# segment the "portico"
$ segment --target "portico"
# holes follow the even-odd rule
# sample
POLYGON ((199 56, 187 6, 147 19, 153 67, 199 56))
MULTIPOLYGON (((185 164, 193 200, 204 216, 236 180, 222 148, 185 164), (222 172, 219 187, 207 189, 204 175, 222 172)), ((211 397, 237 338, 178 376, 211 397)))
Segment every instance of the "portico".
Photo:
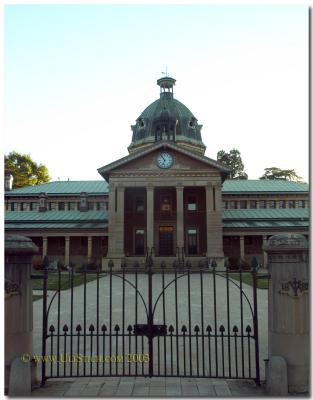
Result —
POLYGON ((153 146, 143 154, 139 153, 124 158, 122 163, 117 162, 100 169, 101 173, 109 182, 109 236, 108 259, 119 260, 134 257, 138 260, 149 255, 161 259, 182 257, 223 259, 221 192, 221 184, 223 176, 223 167, 206 157, 197 155, 195 160, 194 154, 169 142, 163 142, 153 146), (163 150, 173 155, 174 164, 170 171, 160 171, 155 164, 156 156, 163 150))

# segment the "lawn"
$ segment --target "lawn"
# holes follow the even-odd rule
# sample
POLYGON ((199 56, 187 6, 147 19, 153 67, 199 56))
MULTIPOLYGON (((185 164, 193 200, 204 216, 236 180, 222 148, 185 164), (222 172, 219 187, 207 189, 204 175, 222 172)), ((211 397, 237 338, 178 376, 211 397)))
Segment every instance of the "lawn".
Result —
POLYGON ((33 295, 32 300, 33 302, 38 300, 42 298, 44 296, 38 295, 33 295))
MULTIPOLYGON (((253 286, 253 279, 251 274, 247 273, 242 273, 242 282, 251 286, 253 286)), ((257 285, 258 289, 268 289, 268 279, 266 278, 262 278, 264 279, 258 279, 257 281, 257 285)), ((229 276, 229 278, 231 278, 235 280, 240 281, 240 274, 238 273, 230 273, 229 276)))
MULTIPOLYGON (((58 290, 59 286, 59 274, 57 273, 53 274, 49 273, 48 280, 48 284, 47 286, 48 290, 58 290)), ((66 272, 60 275, 61 279, 60 286, 62 290, 68 290, 71 286, 71 275, 66 272)), ((75 274, 73 277, 73 287, 79 286, 84 283, 84 274, 75 274)), ((32 279, 33 286, 33 290, 43 290, 43 279, 32 279)), ((87 283, 96 279, 97 275, 93 273, 87 273, 86 276, 86 281, 87 283)), ((37 273, 33 275, 42 275, 42 273, 37 273)))

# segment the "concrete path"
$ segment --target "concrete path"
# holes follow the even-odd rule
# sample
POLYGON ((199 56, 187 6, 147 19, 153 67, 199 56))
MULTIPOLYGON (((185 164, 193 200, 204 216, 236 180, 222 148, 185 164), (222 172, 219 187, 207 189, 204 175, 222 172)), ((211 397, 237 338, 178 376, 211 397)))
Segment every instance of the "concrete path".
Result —
POLYGON ((43 397, 113 397, 131 396, 136 397, 197 397, 201 396, 206 397, 255 397, 264 396, 264 388, 261 386, 256 386, 253 381, 239 380, 224 380, 193 378, 129 378, 81 378, 78 380, 48 381, 43 389, 39 387, 32 392, 32 396, 43 397))

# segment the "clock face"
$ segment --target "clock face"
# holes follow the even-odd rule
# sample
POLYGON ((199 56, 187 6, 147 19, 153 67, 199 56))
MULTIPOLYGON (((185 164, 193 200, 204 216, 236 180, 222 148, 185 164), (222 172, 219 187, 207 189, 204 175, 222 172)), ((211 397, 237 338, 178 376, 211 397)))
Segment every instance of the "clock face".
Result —
POLYGON ((163 152, 164 153, 160 153, 157 158, 157 165, 161 168, 165 168, 163 169, 169 168, 172 166, 173 162, 173 158, 169 153, 163 152))

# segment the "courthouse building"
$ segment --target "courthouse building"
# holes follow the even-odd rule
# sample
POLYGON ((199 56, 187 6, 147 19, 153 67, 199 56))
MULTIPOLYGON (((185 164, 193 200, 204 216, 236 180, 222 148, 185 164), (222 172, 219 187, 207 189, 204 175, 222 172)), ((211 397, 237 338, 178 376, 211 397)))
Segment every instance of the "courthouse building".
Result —
POLYGON ((103 179, 98 181, 60 181, 10 190, 11 180, 7 176, 5 196, 6 210, 5 228, 7 233, 29 236, 41 249, 36 261, 40 263, 45 255, 51 260, 58 260, 66 265, 73 264, 107 265, 108 260, 112 259, 117 267, 123 259, 130 268, 136 263, 144 264, 147 255, 152 256, 155 266, 164 261, 169 267, 176 259, 188 261, 194 266, 206 258, 215 259, 221 265, 226 257, 241 258, 249 261, 254 255, 266 266, 267 261, 262 249, 265 240, 273 234, 287 232, 309 234, 308 184, 277 180, 227 180, 229 171, 226 166, 204 155, 206 147, 202 141, 201 132, 202 126, 188 108, 174 97, 173 90, 175 79, 166 76, 156 81, 160 88, 160 97, 143 111, 132 127, 132 139, 126 156, 97 170, 103 179))

